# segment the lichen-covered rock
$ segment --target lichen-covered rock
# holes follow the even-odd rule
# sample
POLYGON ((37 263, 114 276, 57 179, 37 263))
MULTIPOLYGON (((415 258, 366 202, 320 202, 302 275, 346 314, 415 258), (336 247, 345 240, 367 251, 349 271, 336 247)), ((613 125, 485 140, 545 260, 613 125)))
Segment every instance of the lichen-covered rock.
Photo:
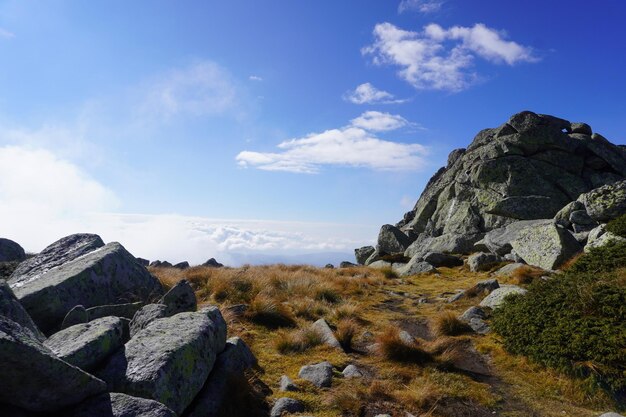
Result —
POLYGON ((571 233, 559 225, 552 223, 527 226, 519 232, 516 238, 510 243, 515 251, 527 264, 536 266, 546 270, 552 270, 556 269, 569 259, 582 250, 581 246, 571 233))
POLYGON ((61 360, 50 350, 33 337, 31 331, 27 330, 18 324, 0 315, 0 374, 2 378, 2 387, 0 391, 0 403, 6 403, 32 411, 43 412, 51 412, 80 402, 86 398, 106 391, 106 384, 93 376, 61 360))
POLYGON ((42 331, 47 332, 60 325, 67 312, 77 305, 82 305, 86 308, 103 305, 146 300, 153 296, 162 294, 162 288, 159 282, 127 252, 121 244, 114 242, 47 271, 47 272, 27 280, 9 281, 14 293, 42 331))
POLYGON ((319 334, 324 344, 335 348, 342 349, 341 345, 335 336, 332 330, 326 321, 322 318, 313 323, 311 326, 312 329, 319 334))
POLYGON ((197 307, 196 297, 193 289, 187 280, 181 280, 164 295, 159 302, 159 304, 163 304, 167 306, 167 315, 173 315, 182 312, 191 312, 196 311, 197 307))
POLYGON ((581 195, 578 200, 583 203, 587 214, 595 221, 605 223, 618 217, 626 212, 626 179, 612 184, 608 184, 581 195))
POLYGON ((123 345, 123 324, 120 318, 114 317, 104 317, 87 323, 74 325, 54 334, 44 342, 45 346, 51 350, 61 359, 86 371, 91 371, 123 345))
POLYGON ((122 349, 117 351, 98 374, 108 385, 110 390, 155 400, 160 402, 179 414, 189 405, 204 385, 212 369, 218 354, 224 350, 226 339, 226 326, 224 321, 214 319, 218 313, 213 310, 190 312, 180 313, 172 317, 157 319, 135 335, 122 349))
POLYGON ((133 317, 130 324, 129 331, 131 338, 137 333, 148 325, 156 319, 168 317, 167 310, 168 312, 168 307, 163 304, 147 304, 137 311, 133 317))
POLYGON ((61 329, 65 329, 72 326, 79 324, 86 323, 89 321, 89 317, 87 311, 83 305, 77 305, 70 310, 66 315, 63 320, 61 325, 61 329))
POLYGON ((89 321, 108 316, 114 316, 123 318, 132 319, 136 313, 145 304, 140 301, 138 302, 130 303, 114 304, 97 306, 86 309, 87 316, 89 321))
POLYGON ((365 246, 360 248, 355 249, 355 256, 357 263, 361 265, 365 265, 366 260, 377 250, 372 246, 365 246))
POLYGON ((21 286, 31 280, 36 278, 49 270, 78 258, 99 248, 105 245, 99 236, 92 234, 74 234, 63 238, 51 244, 38 254, 21 263, 11 276, 9 283, 12 287, 21 286))
MULTIPOLYGON (((479 236, 517 221, 553 218, 562 208, 582 194, 602 186, 626 179, 626 151, 595 134, 589 135, 589 129, 556 117, 525 111, 514 115, 500 127, 480 131, 466 150, 455 150, 450 155, 447 166, 439 170, 429 181, 415 206, 396 226, 413 240, 421 241, 419 250, 423 253, 430 251, 447 252, 431 246, 443 237, 450 243, 450 236, 478 237, 474 243, 481 239, 479 236)), ((411 257, 419 252, 411 251, 405 255, 411 257)))
POLYGON ((495 310, 501 306, 504 302, 506 297, 513 294, 524 294, 528 291, 516 285, 503 285, 492 292, 480 302, 480 307, 487 307, 495 310))
POLYGON ((420 256, 417 255, 409 261, 399 272, 399 275, 403 277, 415 275, 423 273, 432 273, 437 271, 435 267, 426 262, 422 261, 420 256))
POLYGON ((325 361, 320 363, 312 365, 307 365, 302 367, 299 372, 298 376, 302 379, 310 382, 314 385, 320 388, 325 387, 330 387, 332 383, 333 368, 329 361, 325 361))
POLYGON ((24 250, 18 243, 6 238, 0 238, 0 262, 20 262, 26 259, 26 255, 24 250))
POLYGON ((173 411, 157 401, 135 397, 120 393, 105 393, 86 400, 68 412, 68 417, 178 417, 173 411))
POLYGON ((294 413, 299 413, 305 411, 304 405, 301 401, 294 399, 286 397, 281 398, 277 399, 272 408, 270 413, 270 417, 280 417, 287 413, 289 414, 294 413))
POLYGON ((244 341, 237 337, 228 339, 223 352, 218 355, 215 365, 210 375, 202 389, 196 396, 193 402, 187 409, 185 413, 185 417, 212 417, 217 416, 221 407, 231 393, 229 390, 229 383, 238 377, 243 377, 244 371, 255 366, 257 362, 256 358, 244 341))
POLYGON ((43 342, 45 337, 19 302, 6 282, 0 279, 0 315, 15 322, 24 328, 30 331, 36 339, 43 342))
POLYGON ((501 257, 495 254, 489 253, 480 252, 470 255, 467 260, 467 264, 472 272, 476 272, 488 270, 502 261, 501 257))
POLYGON ((411 241, 407 235, 394 226, 388 224, 382 226, 378 237, 378 250, 383 253, 390 254, 403 253, 411 243, 411 241))

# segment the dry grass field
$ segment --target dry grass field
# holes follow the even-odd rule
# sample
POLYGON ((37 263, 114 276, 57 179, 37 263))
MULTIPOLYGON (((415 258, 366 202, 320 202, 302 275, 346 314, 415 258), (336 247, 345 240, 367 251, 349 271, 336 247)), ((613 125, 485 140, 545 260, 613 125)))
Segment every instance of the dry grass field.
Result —
MULTIPOLYGON (((457 290, 469 289, 477 282, 490 277, 488 272, 473 273, 463 268, 440 268, 438 273, 399 278, 392 272, 361 267, 338 269, 323 269, 306 266, 274 265, 236 268, 212 268, 196 267, 185 270, 158 268, 150 269, 164 285, 171 286, 181 279, 187 279, 195 289, 199 304, 215 304, 220 306, 229 325, 230 336, 241 336, 259 359, 259 367, 231 394, 239 397, 240 410, 225 410, 224 415, 263 415, 255 410, 263 404, 263 396, 271 404, 273 400, 285 396, 304 401, 309 416, 373 416, 386 413, 395 416, 487 416, 523 417, 532 416, 560 417, 567 416, 584 417, 597 416, 611 408, 610 399, 601 393, 590 394, 579 381, 531 363, 524 358, 507 354, 495 334, 477 335, 456 318, 468 308, 479 303, 483 296, 475 291, 455 302, 447 301, 457 290), (301 366, 325 361, 331 362, 335 370, 332 387, 321 389, 297 378, 301 366), (311 330, 311 323, 323 317, 333 329, 343 349, 334 348, 324 345, 318 333, 311 330), (300 389, 294 392, 279 392, 280 375, 289 375, 300 389), (343 378, 340 371, 349 364, 356 364, 365 377, 353 379, 343 378), (412 338, 401 337, 400 331, 408 332, 412 338)), ((526 285, 540 274, 530 268, 499 282, 526 285)))

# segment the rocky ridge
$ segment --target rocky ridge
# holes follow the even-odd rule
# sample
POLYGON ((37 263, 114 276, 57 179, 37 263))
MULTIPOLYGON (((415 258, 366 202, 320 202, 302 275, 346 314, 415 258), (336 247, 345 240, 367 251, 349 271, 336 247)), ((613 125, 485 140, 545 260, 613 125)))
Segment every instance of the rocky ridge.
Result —
POLYGON ((358 264, 391 268, 402 275, 426 272, 440 265, 428 259, 440 259, 442 254, 465 255, 481 251, 491 264, 504 261, 521 262, 548 270, 554 270, 584 248, 609 240, 602 225, 626 212, 626 146, 613 144, 584 123, 574 123, 552 116, 525 111, 514 115, 500 127, 480 131, 467 149, 456 149, 450 153, 447 164, 432 177, 412 210, 398 224, 382 226, 376 245, 355 249, 358 264))

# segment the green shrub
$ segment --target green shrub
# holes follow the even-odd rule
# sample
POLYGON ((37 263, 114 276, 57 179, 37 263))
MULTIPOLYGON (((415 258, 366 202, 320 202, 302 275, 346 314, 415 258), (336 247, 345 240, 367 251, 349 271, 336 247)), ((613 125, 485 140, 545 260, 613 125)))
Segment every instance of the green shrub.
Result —
POLYGON ((624 270, 601 274, 593 273, 567 273, 547 281, 540 281, 532 285, 525 296, 511 296, 500 309, 495 311, 492 324, 495 331, 502 336, 505 348, 513 353, 525 355, 537 362, 564 372, 587 379, 591 388, 600 387, 619 397, 626 395, 626 291, 624 270))
POLYGON ((625 214, 609 222, 606 227, 606 230, 618 236, 626 238, 626 214, 625 214))
POLYGON ((593 272, 609 272, 619 268, 626 267, 626 242, 620 242, 613 240, 603 246, 591 249, 590 252, 579 257, 568 271, 576 273, 593 272))

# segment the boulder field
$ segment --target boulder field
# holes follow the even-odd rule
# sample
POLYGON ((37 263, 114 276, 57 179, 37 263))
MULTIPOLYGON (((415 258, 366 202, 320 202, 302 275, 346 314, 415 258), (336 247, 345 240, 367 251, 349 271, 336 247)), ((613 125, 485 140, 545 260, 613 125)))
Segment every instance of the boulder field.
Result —
POLYGON ((227 326, 218 307, 208 306, 198 310, 194 293, 189 283, 183 280, 167 291, 153 275, 119 243, 106 244, 97 235, 77 234, 61 239, 25 261, 19 248, 5 239, 0 244, 11 261, 23 259, 7 280, 0 280, 0 373, 3 377, 0 393, 0 415, 34 417, 40 416, 63 417, 101 416, 112 417, 138 417, 215 416, 226 398, 231 378, 256 365, 256 359, 244 341, 238 338, 226 340, 227 326))
POLYGON ((626 212, 626 146, 613 144, 584 123, 574 123, 552 116, 525 111, 514 115, 504 124, 496 128, 482 130, 466 149, 457 149, 451 152, 446 166, 439 169, 429 181, 414 207, 396 225, 386 224, 381 227, 376 245, 354 249, 358 264, 391 268, 401 275, 409 275, 442 266, 430 260, 441 260, 443 254, 465 255, 477 252, 483 252, 482 258, 492 264, 505 261, 520 262, 553 271, 583 249, 599 245, 611 238, 604 230, 604 224, 626 212))

